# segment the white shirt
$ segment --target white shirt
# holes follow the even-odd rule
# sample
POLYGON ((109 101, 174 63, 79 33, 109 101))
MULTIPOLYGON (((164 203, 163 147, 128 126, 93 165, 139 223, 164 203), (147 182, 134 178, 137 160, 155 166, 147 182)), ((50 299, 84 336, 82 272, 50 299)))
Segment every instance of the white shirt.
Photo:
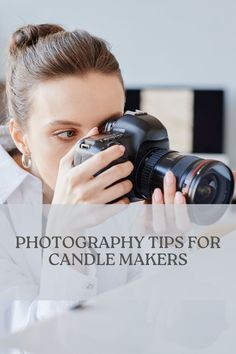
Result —
POLYGON ((15 161, 11 157, 4 149, 0 144, 0 146, 0 204, 10 203, 14 204, 35 203, 42 203, 42 184, 40 179, 36 177, 19 167, 15 161))
MULTIPOLYGON (((68 290, 75 299, 75 294, 79 301, 42 301, 39 296, 40 292, 40 287, 43 282, 42 261, 42 250, 37 250, 33 252, 22 252, 21 258, 16 251, 15 233, 20 233, 20 225, 16 225, 14 232, 7 230, 1 232, 0 237, 0 336, 12 331, 21 329, 25 327, 29 324, 39 319, 55 314, 72 307, 80 302, 85 300, 98 293, 109 290, 126 283, 128 278, 126 268, 113 269, 109 272, 101 272, 97 275, 95 267, 90 267, 88 274, 85 275, 75 270, 66 268, 63 276, 57 281, 54 273, 47 274, 47 278, 51 276, 51 281, 47 279, 46 286, 52 286, 52 291, 63 292, 66 288, 68 296, 68 290), (15 299, 13 294, 25 294, 29 300, 24 301, 15 299), (4 237, 6 234, 13 236, 8 238, 4 237), (98 290, 98 277, 100 278, 98 290)), ((42 196, 43 196, 41 180, 21 168, 17 164, 0 144, 0 204, 6 204, 7 209, 11 210, 15 204, 22 204, 27 205, 42 204, 42 196)), ((10 227, 8 220, 0 208, 0 220, 6 227, 10 227)), ((131 277, 136 277, 133 272, 131 277)))

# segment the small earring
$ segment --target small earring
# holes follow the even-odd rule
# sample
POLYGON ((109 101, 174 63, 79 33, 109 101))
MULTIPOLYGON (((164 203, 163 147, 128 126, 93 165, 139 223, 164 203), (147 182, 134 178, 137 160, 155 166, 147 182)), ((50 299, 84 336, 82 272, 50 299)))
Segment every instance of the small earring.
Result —
POLYGON ((29 169, 31 166, 32 165, 31 154, 22 154, 22 164, 24 168, 29 169))

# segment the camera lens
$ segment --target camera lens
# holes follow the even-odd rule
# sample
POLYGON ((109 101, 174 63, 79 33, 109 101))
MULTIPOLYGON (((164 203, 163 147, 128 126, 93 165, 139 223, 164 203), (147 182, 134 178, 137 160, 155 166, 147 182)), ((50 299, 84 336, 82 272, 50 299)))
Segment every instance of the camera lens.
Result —
POLYGON ((204 177, 199 184, 196 190, 196 196, 195 200, 196 204, 213 204, 215 199, 216 199, 217 193, 217 186, 218 188, 217 177, 213 175, 212 176, 204 177))
POLYGON ((136 193, 140 198, 150 199, 155 188, 163 188, 163 180, 165 175, 168 170, 172 171, 176 177, 177 183, 177 190, 181 191, 186 197, 188 203, 193 204, 227 204, 231 202, 234 188, 234 179, 231 170, 224 164, 218 161, 210 160, 205 160, 195 156, 189 155, 183 155, 175 151, 164 150, 160 149, 153 150, 148 152, 140 159, 141 162, 136 170, 135 179, 136 193))

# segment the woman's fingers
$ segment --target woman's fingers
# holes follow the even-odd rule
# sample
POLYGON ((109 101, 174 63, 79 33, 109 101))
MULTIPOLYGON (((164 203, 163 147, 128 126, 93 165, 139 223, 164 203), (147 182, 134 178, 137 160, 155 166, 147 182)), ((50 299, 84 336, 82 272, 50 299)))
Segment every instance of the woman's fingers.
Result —
POLYGON ((186 202, 186 200, 182 193, 178 191, 175 195, 174 208, 175 206, 175 214, 176 226, 178 230, 185 231, 189 230, 191 228, 191 224, 188 213, 186 202))
POLYGON ((176 188, 175 184, 176 182, 176 178, 172 179, 173 173, 171 177, 173 183, 164 182, 164 196, 160 188, 155 189, 152 197, 153 211, 153 227, 156 232, 164 232, 167 228, 172 230, 176 228, 180 230, 185 230, 189 229, 190 221, 189 222, 188 212, 186 204, 186 199, 180 191, 175 192, 176 188), (169 205, 162 205, 167 204, 166 201, 170 201, 169 205))
POLYGON ((164 201, 163 194, 160 188, 156 188, 154 191, 152 198, 152 203, 155 204, 164 204, 164 201))
POLYGON ((100 174, 93 180, 93 186, 99 188, 105 188, 122 179, 128 177, 131 173, 134 167, 132 163, 129 161, 127 161, 123 163, 120 163, 111 167, 100 174))
POLYGON ((132 187, 132 182, 129 180, 124 180, 124 181, 117 183, 114 185, 104 190, 96 196, 95 203, 102 203, 100 204, 107 203, 112 202, 112 201, 122 197, 129 193, 131 190, 133 186, 132 187))
POLYGON ((173 204, 174 202, 175 195, 176 191, 176 179, 173 173, 169 170, 166 174, 164 178, 164 200, 165 204, 173 204))
POLYGON ((174 204, 178 205, 182 204, 186 204, 186 200, 182 193, 179 191, 178 190, 175 194, 174 200, 174 204))
POLYGON ((112 204, 130 204, 130 201, 128 197, 124 197, 115 202, 112 204))
POLYGON ((165 206, 165 208, 166 215, 167 221, 165 222, 173 224, 175 221, 174 209, 173 207, 176 190, 176 179, 173 173, 169 170, 166 174, 164 178, 164 203, 168 205, 165 206))
POLYGON ((153 228, 156 233, 160 233, 165 231, 166 227, 166 220, 164 202, 164 198, 161 189, 157 188, 154 191, 152 198, 152 212, 153 228))
POLYGON ((123 145, 113 145, 105 150, 98 153, 82 163, 82 164, 74 167, 71 171, 71 178, 78 181, 79 183, 90 180, 96 173, 103 169, 107 167, 110 163, 119 158, 124 154, 125 148, 123 145))

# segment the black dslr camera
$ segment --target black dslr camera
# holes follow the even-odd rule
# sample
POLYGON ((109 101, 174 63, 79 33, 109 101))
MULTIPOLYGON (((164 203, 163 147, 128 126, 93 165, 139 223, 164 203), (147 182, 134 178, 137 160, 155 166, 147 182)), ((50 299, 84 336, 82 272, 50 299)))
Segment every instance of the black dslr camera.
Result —
MULTIPOLYGON (((125 153, 123 157, 114 161, 105 168, 107 169, 116 164, 129 160, 133 163, 134 169, 132 173, 129 177, 133 184, 133 189, 129 196, 130 200, 134 201, 151 198, 153 192, 156 187, 163 188, 163 179, 167 171, 171 170, 177 178, 177 190, 181 191, 185 196, 189 204, 229 204, 232 199, 234 188, 234 180, 232 172, 226 165, 219 161, 202 159, 198 157, 190 155, 183 155, 176 151, 170 150, 167 130, 158 119, 146 113, 139 111, 133 112, 127 111, 124 115, 116 120, 109 121, 103 126, 100 134, 80 140, 77 145, 74 158, 74 165, 78 165, 95 154, 115 144, 123 144, 126 148, 125 153)), ((101 169, 97 174, 104 172, 101 169)))

